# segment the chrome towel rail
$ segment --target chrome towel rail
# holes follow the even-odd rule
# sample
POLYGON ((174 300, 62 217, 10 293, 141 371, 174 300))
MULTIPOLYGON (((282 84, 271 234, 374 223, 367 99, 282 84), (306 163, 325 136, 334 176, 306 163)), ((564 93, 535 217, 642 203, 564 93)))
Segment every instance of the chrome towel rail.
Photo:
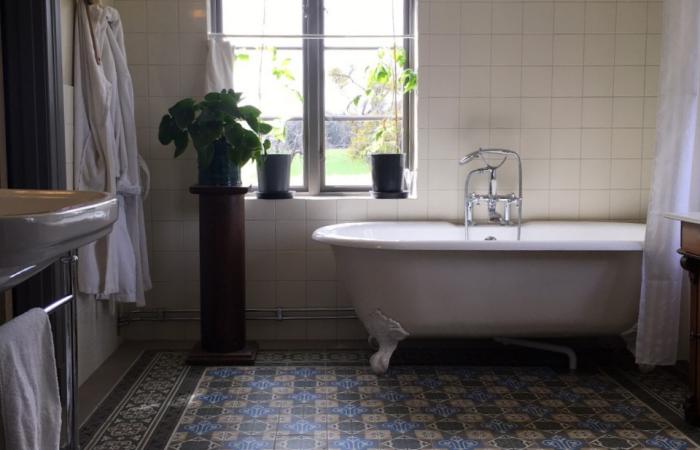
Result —
POLYGON ((56 301, 48 306, 44 308, 44 312, 48 313, 47 314, 52 312, 58 308, 72 300, 74 298, 74 294, 70 294, 56 301))

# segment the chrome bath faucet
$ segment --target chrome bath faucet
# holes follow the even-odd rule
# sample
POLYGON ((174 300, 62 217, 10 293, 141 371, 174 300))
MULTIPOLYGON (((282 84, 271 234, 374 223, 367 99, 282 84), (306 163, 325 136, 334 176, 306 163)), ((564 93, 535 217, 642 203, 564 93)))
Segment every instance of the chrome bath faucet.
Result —
POLYGON ((520 232, 522 213, 522 166, 520 158, 517 152, 505 149, 484 149, 480 149, 465 156, 459 161, 459 165, 464 165, 478 158, 482 160, 485 166, 470 171, 467 176, 464 189, 465 199, 465 227, 468 238, 469 227, 475 225, 474 216, 474 207, 480 205, 482 201, 486 202, 489 223, 506 226, 513 225, 511 218, 511 206, 517 206, 517 212, 518 240, 520 236, 520 232), (497 171, 512 157, 517 160, 518 166, 518 194, 498 194, 497 171), (485 174, 489 177, 488 194, 481 194, 474 192, 470 189, 471 176, 485 174), (494 165, 486 159, 490 156, 499 156, 503 158, 494 165), (498 212, 498 204, 503 205, 502 214, 498 212))

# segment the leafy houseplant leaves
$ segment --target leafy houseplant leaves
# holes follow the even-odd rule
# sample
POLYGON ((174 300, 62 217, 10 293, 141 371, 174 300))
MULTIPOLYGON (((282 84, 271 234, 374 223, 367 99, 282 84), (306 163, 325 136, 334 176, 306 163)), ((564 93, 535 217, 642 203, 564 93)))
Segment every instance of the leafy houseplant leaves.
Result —
POLYGON ((176 158, 182 154, 183 154, 187 147, 189 143, 189 138, 187 132, 181 131, 179 135, 176 136, 174 140, 176 148, 175 147, 174 157, 176 158))
POLYGON ((173 119, 170 115, 164 115, 161 120, 159 127, 158 136, 159 142, 163 145, 167 145, 174 140, 175 134, 179 131, 173 119))
POLYGON ((215 141, 221 137, 223 129, 220 123, 216 121, 208 121, 204 122, 197 120, 190 126, 189 131, 192 137, 195 148, 199 150, 212 145, 215 141))
POLYGON ((252 106, 238 106, 242 94, 229 89, 207 94, 202 101, 198 102, 190 98, 184 99, 173 105, 163 117, 159 126, 158 139, 164 145, 175 143, 174 157, 178 157, 185 151, 191 142, 197 151, 199 168, 210 167, 217 151, 225 150, 229 160, 239 167, 245 164, 252 156, 270 148, 270 141, 261 142, 261 136, 269 133, 274 129, 271 125, 259 121, 260 110, 252 106), (244 122, 250 129, 244 128, 244 122))
POLYGON ((264 135, 270 133, 273 129, 272 125, 263 122, 259 122, 258 128, 257 130, 259 133, 264 135))
POLYGON ((195 116, 195 109, 194 111, 195 102, 192 98, 187 98, 178 102, 172 107, 168 111, 174 120, 175 123, 180 130, 184 130, 188 128, 193 121, 195 116))

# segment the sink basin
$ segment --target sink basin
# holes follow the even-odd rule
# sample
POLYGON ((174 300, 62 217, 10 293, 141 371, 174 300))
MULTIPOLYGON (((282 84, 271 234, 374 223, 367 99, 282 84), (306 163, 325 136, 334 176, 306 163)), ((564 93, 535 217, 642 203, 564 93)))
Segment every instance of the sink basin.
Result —
POLYGON ((109 233, 117 217, 118 209, 117 201, 111 194, 98 192, 0 189, 0 290, 8 289, 30 277, 50 264, 70 250, 80 247, 109 233))

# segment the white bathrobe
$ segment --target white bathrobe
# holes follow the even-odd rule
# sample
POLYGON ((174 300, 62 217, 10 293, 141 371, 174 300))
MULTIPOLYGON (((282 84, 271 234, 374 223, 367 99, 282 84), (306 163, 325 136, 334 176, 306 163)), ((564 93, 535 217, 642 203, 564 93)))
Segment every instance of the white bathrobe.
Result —
POLYGON ((134 115, 133 87, 127 64, 121 22, 118 12, 114 8, 95 5, 89 7, 100 63, 98 64, 93 48, 86 8, 80 3, 76 8, 74 47, 74 183, 77 190, 107 191, 116 194, 119 204, 119 215, 110 235, 79 250, 78 285, 80 293, 91 294, 101 299, 110 299, 144 305, 144 291, 151 288, 142 203, 144 192, 141 184, 140 167, 148 180, 148 170, 138 153, 134 115))

